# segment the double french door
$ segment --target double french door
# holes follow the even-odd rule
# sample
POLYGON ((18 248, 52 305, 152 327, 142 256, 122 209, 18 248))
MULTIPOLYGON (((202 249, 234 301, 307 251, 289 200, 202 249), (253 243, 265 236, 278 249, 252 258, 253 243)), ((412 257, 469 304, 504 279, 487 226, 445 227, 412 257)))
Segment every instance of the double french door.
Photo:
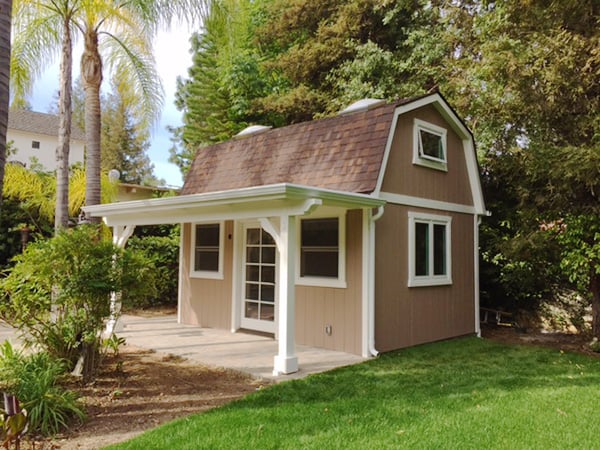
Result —
POLYGON ((243 286, 242 295, 241 327, 249 329, 271 333, 275 333, 276 302, 276 267, 277 251, 275 242, 271 236, 260 227, 246 226, 244 230, 244 249, 242 273, 243 286))

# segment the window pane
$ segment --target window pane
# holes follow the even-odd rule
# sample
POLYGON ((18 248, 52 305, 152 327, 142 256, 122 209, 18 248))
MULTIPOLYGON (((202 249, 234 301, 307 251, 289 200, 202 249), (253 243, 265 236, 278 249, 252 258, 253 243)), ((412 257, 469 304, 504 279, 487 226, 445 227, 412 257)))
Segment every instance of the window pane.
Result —
POLYGON ((266 304, 262 303, 264 304, 261 304, 260 315, 260 319, 263 320, 274 321, 274 305, 270 305, 266 304))
POLYGON ((265 282, 270 283, 275 283, 275 267, 273 266, 262 266, 261 282, 265 282))
POLYGON ((251 229, 247 229, 247 244, 250 245, 255 245, 259 244, 260 236, 260 229, 253 228, 251 229))
POLYGON ((246 268, 246 281, 254 281, 258 282, 259 280, 259 266, 247 265, 246 268))
POLYGON ((339 231, 338 222, 338 218, 327 218, 325 219, 307 219, 302 221, 302 246, 325 246, 338 247, 338 235, 339 231))
POLYGON ((258 247, 248 247, 247 250, 246 261, 249 263, 259 263, 260 261, 260 248, 258 247))
POLYGON ((263 247, 262 250, 262 258, 261 262, 264 263, 269 263, 274 264, 275 262, 275 247, 263 247))
POLYGON ((246 283, 246 299, 251 300, 259 300, 259 285, 257 284, 246 283))
POLYGON ((254 319, 258 319, 258 303, 246 302, 245 309, 245 317, 247 318, 254 319))
POLYGON ((420 136, 420 141, 422 154, 425 155, 442 160, 445 160, 443 149, 442 137, 440 136, 421 129, 419 130, 420 136))
POLYGON ((194 271, 218 271, 219 267, 219 253, 218 249, 209 249, 197 248, 195 255, 195 260, 194 271))
POLYGON ((275 245, 275 242, 272 236, 263 230, 262 231, 262 244, 265 245, 275 245))
POLYGON ((429 266, 428 262, 429 246, 429 224, 416 222, 415 225, 415 276, 425 276, 429 275, 429 266))
POLYGON ((196 225, 196 246, 219 246, 219 232, 220 224, 202 224, 200 225, 196 225))
POLYGON ((261 285, 261 300, 265 302, 274 303, 275 293, 275 287, 272 285, 263 285, 265 284, 261 285))
POLYGON ((339 218, 326 218, 324 219, 306 219, 301 222, 301 243, 300 276, 304 277, 307 276, 338 278, 339 274, 339 218))
POLYGON ((433 264, 434 268, 434 275, 444 275, 447 273, 446 268, 446 225, 434 224, 433 232, 434 234, 434 260, 433 264))

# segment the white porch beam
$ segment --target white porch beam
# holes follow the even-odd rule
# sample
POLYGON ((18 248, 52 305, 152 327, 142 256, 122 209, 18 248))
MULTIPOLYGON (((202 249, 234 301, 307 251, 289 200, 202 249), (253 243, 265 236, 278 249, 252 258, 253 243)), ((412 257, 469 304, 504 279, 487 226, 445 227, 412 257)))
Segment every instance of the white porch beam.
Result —
POLYGON ((279 233, 281 244, 278 248, 280 259, 280 264, 278 276, 278 292, 279 296, 278 321, 278 353, 274 358, 274 364, 273 375, 277 375, 294 373, 298 370, 298 359, 295 353, 295 281, 296 221, 294 216, 284 214, 280 219, 279 233))

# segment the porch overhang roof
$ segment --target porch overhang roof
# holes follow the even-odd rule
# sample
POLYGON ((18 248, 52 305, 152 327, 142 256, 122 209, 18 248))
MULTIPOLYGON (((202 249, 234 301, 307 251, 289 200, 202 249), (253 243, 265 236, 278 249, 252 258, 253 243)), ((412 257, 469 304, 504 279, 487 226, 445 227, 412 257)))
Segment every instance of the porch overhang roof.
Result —
POLYGON ((349 209, 372 208, 384 205, 387 201, 365 194, 332 190, 286 183, 172 197, 120 202, 82 207, 87 214, 94 217, 102 217, 105 223, 110 226, 149 225, 259 218, 286 215, 302 215, 315 206, 329 206, 349 209))

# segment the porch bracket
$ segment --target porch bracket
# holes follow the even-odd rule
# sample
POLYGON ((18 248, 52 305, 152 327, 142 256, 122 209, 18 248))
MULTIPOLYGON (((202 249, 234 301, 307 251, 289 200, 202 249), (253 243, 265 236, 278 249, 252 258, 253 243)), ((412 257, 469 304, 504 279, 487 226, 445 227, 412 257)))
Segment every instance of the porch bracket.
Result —
POLYGON ((274 358, 273 375, 290 374, 298 371, 298 359, 295 353, 295 270, 296 248, 296 218, 292 215, 284 215, 280 216, 279 232, 280 246, 278 246, 280 261, 280 267, 277 287, 279 296, 278 321, 278 353, 274 358))

